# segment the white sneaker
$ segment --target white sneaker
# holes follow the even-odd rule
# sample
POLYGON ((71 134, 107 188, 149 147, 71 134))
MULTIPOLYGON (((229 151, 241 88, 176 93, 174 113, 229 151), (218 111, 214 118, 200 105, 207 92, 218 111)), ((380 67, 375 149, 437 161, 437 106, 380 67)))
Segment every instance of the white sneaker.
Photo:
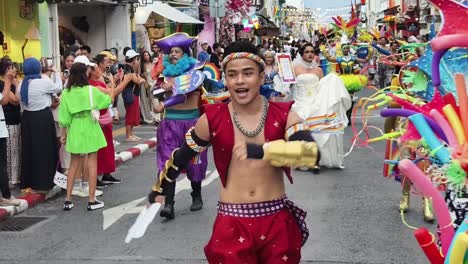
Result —
POLYGON ((72 195, 74 196, 83 197, 88 197, 89 195, 90 194, 83 189, 84 188, 78 187, 74 187, 72 191, 72 195))
MULTIPOLYGON (((89 197, 89 186, 82 188, 82 190, 85 194, 86 192, 86 197, 89 197)), ((99 190, 96 189, 95 192, 95 196, 97 197, 102 196, 103 192, 99 190)))
POLYGON ((87 210, 90 211, 99 209, 104 207, 104 203, 103 202, 96 199, 94 200, 96 201, 92 202, 88 201, 87 210))
POLYGON ((115 146, 119 146, 120 144, 121 143, 115 140, 113 140, 114 147, 115 146))

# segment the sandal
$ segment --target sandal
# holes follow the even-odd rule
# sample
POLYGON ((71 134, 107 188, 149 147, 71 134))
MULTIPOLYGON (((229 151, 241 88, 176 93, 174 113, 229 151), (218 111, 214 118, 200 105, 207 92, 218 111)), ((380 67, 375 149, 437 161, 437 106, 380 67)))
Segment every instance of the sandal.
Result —
POLYGON ((128 139, 127 137, 125 141, 128 142, 134 142, 139 141, 139 140, 133 137, 129 137, 128 139))

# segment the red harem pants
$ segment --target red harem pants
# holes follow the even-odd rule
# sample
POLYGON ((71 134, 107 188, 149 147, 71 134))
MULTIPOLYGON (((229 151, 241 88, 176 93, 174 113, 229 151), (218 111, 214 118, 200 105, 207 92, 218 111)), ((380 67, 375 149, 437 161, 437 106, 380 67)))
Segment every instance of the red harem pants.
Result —
POLYGON ((218 203, 218 214, 214 224, 212 237, 204 249, 208 262, 213 263, 243 264, 264 263, 272 264, 279 263, 299 263, 301 258, 301 247, 307 238, 308 232, 304 222, 305 212, 296 207, 292 208, 290 205, 295 206, 283 196, 283 198, 261 203, 237 204, 218 203), (300 210, 303 213, 298 215, 296 210, 300 210))

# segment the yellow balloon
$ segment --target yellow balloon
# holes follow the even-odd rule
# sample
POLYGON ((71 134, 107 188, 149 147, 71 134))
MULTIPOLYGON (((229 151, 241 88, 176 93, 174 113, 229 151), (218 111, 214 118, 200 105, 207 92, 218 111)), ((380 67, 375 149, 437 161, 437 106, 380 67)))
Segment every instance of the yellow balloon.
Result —
POLYGON ((457 264, 464 263, 464 255, 468 248, 468 234, 466 233, 462 233, 455 237, 453 244, 449 257, 450 255, 450 264, 457 264))
POLYGON ((453 108, 450 104, 443 107, 443 111, 451 126, 454 132, 457 139, 459 145, 463 145, 466 141, 464 130, 459 117, 453 108))

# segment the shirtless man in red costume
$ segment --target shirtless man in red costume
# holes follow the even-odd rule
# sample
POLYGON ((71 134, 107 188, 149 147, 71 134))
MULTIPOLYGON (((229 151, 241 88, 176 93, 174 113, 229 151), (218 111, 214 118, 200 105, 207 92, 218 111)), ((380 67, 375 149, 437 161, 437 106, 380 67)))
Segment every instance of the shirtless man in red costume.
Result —
POLYGON ((232 98, 230 104, 215 104, 205 106, 205 112, 197 122, 195 127, 187 132, 186 143, 174 151, 148 197, 150 203, 163 202, 164 189, 169 189, 180 172, 193 157, 207 148, 210 143, 213 147, 215 162, 221 181, 218 214, 214 224, 212 237, 204 250, 209 263, 299 263, 301 256, 301 249, 308 237, 308 232, 305 222, 306 213, 286 198, 283 172, 292 181, 289 166, 306 166, 312 168, 315 164, 318 154, 317 146, 300 117, 290 109, 293 102, 267 102, 258 91, 264 80, 264 62, 258 55, 258 51, 252 44, 245 42, 235 42, 225 49, 225 58, 222 62, 226 78, 226 83, 232 98))

